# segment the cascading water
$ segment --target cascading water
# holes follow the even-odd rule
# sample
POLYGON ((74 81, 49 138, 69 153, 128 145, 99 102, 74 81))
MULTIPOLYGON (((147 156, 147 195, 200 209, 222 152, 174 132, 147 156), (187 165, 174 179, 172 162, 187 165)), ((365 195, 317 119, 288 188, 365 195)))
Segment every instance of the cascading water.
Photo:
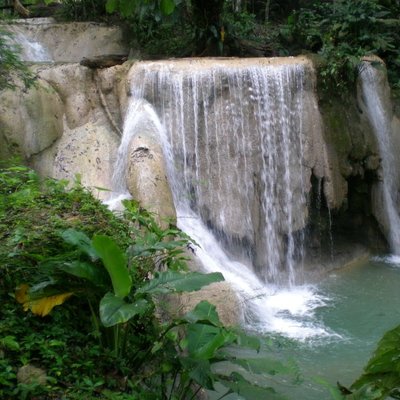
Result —
POLYGON ((10 43, 19 47, 21 51, 21 60, 28 62, 53 62, 52 58, 49 52, 42 44, 31 38, 27 37, 23 30, 20 29, 16 24, 7 28, 11 32, 10 43))
POLYGON ((378 184, 380 195, 379 208, 383 209, 383 214, 380 222, 384 229, 392 252, 397 255, 400 255, 400 226, 399 203, 400 173, 400 166, 392 129, 392 117, 391 113, 389 89, 385 73, 382 67, 377 67, 368 62, 362 62, 360 69, 360 78, 363 100, 367 109, 367 115, 376 137, 381 158, 382 174, 382 181, 378 184))
POLYGON ((253 327, 284 332, 301 337, 326 334, 321 328, 303 326, 296 318, 323 304, 323 299, 315 295, 310 287, 303 286, 293 290, 278 291, 277 284, 294 284, 296 280, 296 266, 301 271, 303 230, 307 219, 306 179, 303 164, 303 109, 305 65, 291 62, 281 63, 248 60, 240 62, 210 60, 206 61, 143 62, 135 65, 131 83, 131 104, 125 120, 124 133, 116 167, 115 182, 124 182, 126 149, 132 137, 144 129, 149 129, 162 140, 169 180, 178 216, 178 226, 200 244, 197 254, 207 271, 220 271, 237 290, 244 305, 244 321, 253 327), (281 315, 284 309, 293 319, 281 315))

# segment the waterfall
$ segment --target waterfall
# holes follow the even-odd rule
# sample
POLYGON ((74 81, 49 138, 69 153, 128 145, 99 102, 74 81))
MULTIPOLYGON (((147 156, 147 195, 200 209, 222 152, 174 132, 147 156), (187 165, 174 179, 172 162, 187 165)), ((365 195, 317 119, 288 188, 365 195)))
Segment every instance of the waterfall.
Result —
POLYGON ((15 25, 13 26, 7 26, 7 30, 12 34, 9 40, 11 45, 16 46, 20 49, 21 53, 20 55, 22 60, 28 62, 52 62, 53 60, 48 50, 40 43, 34 39, 26 35, 22 29, 15 25))
POLYGON ((307 62, 289 59, 199 60, 156 61, 135 63, 130 72, 130 103, 125 118, 122 142, 118 152, 113 181, 116 194, 126 195, 126 161, 129 144, 134 136, 146 132, 162 142, 168 176, 178 216, 178 226, 199 244, 195 252, 207 272, 220 271, 236 290, 243 309, 243 321, 245 325, 263 331, 278 331, 297 338, 328 335, 326 331, 307 318, 326 301, 310 286, 292 286, 300 280, 302 266, 304 229, 308 215, 306 190, 310 177, 310 170, 305 174, 303 151, 307 144, 303 127, 311 125, 303 120, 307 114, 303 109, 307 89, 314 96, 312 87, 305 88, 307 62))
POLYGON ((381 213, 379 219, 388 240, 391 250, 395 254, 400 255, 400 227, 399 204, 400 168, 394 133, 392 129, 392 112, 389 88, 383 65, 375 66, 368 62, 362 62, 360 69, 360 79, 362 95, 367 111, 367 115, 378 143, 379 152, 381 157, 382 179, 378 184, 379 198, 377 202, 381 213))
POLYGON ((263 282, 294 283, 296 278, 296 264, 301 264, 302 253, 301 232, 307 216, 306 197, 304 192, 302 158, 303 147, 302 118, 302 87, 304 83, 304 66, 300 63, 275 64, 247 62, 232 65, 214 60, 213 62, 151 62, 138 64, 132 79, 131 93, 133 101, 144 100, 154 107, 163 128, 160 133, 167 162, 168 174, 180 225, 191 230, 195 221, 207 227, 230 258, 246 265, 246 269, 253 269, 263 282))

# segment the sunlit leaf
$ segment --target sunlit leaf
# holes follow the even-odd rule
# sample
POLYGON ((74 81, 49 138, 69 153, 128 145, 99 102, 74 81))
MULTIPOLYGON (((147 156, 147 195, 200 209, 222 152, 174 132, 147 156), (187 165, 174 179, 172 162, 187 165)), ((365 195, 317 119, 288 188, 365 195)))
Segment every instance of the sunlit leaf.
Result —
POLYGON ((173 0, 161 0, 160 5, 161 12, 165 15, 169 15, 172 14, 175 8, 175 1, 173 0))
POLYGON ((107 13, 112 13, 117 10, 118 0, 107 0, 106 5, 106 9, 107 13))
POLYGON ((69 298, 74 294, 71 292, 63 293, 55 295, 32 300, 29 296, 29 285, 24 284, 18 287, 15 296, 17 301, 22 304, 24 311, 31 310, 32 313, 43 317, 49 314, 54 307, 62 304, 69 298))

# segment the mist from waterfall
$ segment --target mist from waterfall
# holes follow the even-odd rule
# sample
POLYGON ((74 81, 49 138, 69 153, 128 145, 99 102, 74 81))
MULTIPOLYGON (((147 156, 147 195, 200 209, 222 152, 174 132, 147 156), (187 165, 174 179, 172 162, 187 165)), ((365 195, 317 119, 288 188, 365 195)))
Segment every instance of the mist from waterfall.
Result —
POLYGON ((329 335, 323 328, 315 325, 311 318, 315 310, 326 302, 311 285, 293 286, 302 270, 303 232, 307 217, 307 207, 303 171, 303 103, 304 65, 297 63, 259 65, 255 63, 232 65, 214 60, 206 65, 174 62, 140 62, 131 70, 130 105, 125 118, 124 131, 113 179, 116 191, 124 194, 127 150, 133 137, 145 129, 161 139, 170 184, 178 217, 178 226, 200 245, 195 252, 207 272, 220 271, 236 290, 243 307, 243 322, 249 327, 262 331, 273 330, 298 338, 329 335))
POLYGON ((400 226, 399 203, 400 173, 400 168, 398 156, 393 136, 391 108, 386 105, 390 102, 388 85, 385 74, 379 66, 375 66, 368 62, 363 62, 360 69, 360 78, 363 100, 366 105, 368 113, 368 118, 372 126, 378 145, 381 158, 382 174, 382 180, 379 184, 379 189, 382 202, 378 206, 383 209, 383 227, 387 227, 386 235, 392 252, 397 255, 400 255, 400 226))

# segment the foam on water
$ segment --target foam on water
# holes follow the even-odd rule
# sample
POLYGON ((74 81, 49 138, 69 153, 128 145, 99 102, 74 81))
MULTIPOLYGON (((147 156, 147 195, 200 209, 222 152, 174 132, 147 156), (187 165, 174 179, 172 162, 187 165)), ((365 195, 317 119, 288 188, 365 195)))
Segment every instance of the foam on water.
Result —
POLYGON ((376 261, 386 263, 396 267, 400 267, 400 256, 392 254, 390 254, 388 255, 375 257, 374 256, 373 261, 376 261))
POLYGON ((329 298, 320 294, 315 287, 311 285, 293 286, 289 288, 283 288, 262 282, 253 271, 243 264, 232 260, 223 250, 215 238, 196 215, 189 212, 179 216, 179 227, 195 240, 199 245, 195 250, 196 254, 202 261, 207 272, 222 272, 226 281, 230 282, 235 289, 242 304, 244 326, 250 329, 265 333, 270 332, 277 333, 296 340, 303 341, 315 340, 319 338, 337 338, 341 336, 325 328, 322 322, 316 318, 315 311, 319 308, 328 306, 329 298))

